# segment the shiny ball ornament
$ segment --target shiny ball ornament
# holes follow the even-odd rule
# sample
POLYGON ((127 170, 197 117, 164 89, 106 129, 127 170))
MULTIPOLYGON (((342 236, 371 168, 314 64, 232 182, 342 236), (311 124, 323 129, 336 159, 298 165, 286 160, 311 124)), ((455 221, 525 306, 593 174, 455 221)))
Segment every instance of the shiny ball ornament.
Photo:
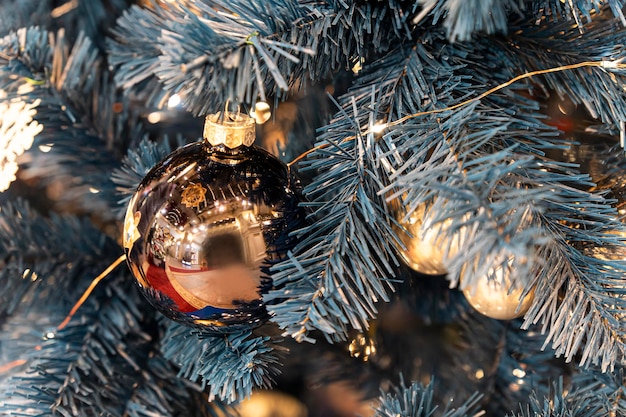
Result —
POLYGON ((404 228, 406 232, 396 227, 394 228, 400 239, 406 248, 399 247, 398 252, 405 264, 415 271, 427 275, 445 275, 448 271, 444 260, 454 257, 459 251, 461 244, 459 237, 448 241, 444 231, 450 222, 445 222, 432 225, 430 221, 425 219, 425 206, 418 206, 411 214, 407 220, 403 220, 404 214, 399 212, 396 219, 404 228))
POLYGON ((499 267, 494 271, 480 278, 474 286, 467 286, 463 289, 463 293, 466 299, 471 306, 480 313, 488 317, 501 320, 511 320, 523 316, 531 306, 534 299, 534 288, 520 301, 523 294, 523 289, 519 288, 515 288, 511 289, 511 283, 510 278, 506 277, 503 268, 499 267), (487 278, 491 275, 492 279, 487 278))
POLYGON ((244 114, 227 114, 221 118, 219 114, 207 116, 203 141, 190 144, 175 151, 154 167, 141 182, 127 209, 123 238, 128 264, 142 293, 155 308, 171 319, 187 324, 201 327, 215 333, 223 333, 252 328, 263 323, 268 317, 261 295, 272 285, 265 268, 272 262, 281 259, 289 248, 288 233, 302 217, 298 205, 299 199, 287 167, 269 153, 252 145, 255 138, 255 121, 244 114))

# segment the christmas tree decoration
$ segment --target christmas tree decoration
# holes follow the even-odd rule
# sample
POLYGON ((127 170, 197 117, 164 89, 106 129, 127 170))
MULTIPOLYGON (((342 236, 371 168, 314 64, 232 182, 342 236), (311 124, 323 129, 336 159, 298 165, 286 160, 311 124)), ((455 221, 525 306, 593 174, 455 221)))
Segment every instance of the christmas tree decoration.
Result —
POLYGON ((257 124, 263 124, 269 120, 272 114, 271 109, 268 103, 262 101, 258 101, 255 105, 254 109, 250 111, 250 116, 255 120, 257 124))
POLYGON ((76 0, 0 0, 0 149, 0 217, 0 407, 7 415, 119 416, 124 414, 197 417, 271 414, 393 416, 559 415, 626 416, 623 386, 626 360, 626 222, 623 190, 624 164, 611 165, 596 134, 626 138, 626 21, 623 0, 571 1, 514 1, 76 0), (243 110, 208 117, 204 141, 185 146, 203 130, 204 119, 229 99, 243 110), (299 201, 288 169, 298 170, 306 201, 299 201), (270 391, 294 397, 299 408, 266 396, 270 391), (114 268, 119 260, 128 261, 129 271, 114 268), (251 397, 250 409, 234 407, 251 397), (250 144, 254 142, 288 167, 250 144))
POLYGON ((290 220, 298 218, 298 199, 287 167, 267 152, 252 145, 255 138, 255 121, 246 115, 227 112, 206 117, 203 141, 190 144, 172 153, 147 174, 129 203, 125 221, 123 239, 129 265, 141 291, 157 310, 174 320, 219 332, 227 332, 259 325, 268 317, 260 294, 272 284, 264 271, 266 265, 281 258, 287 249, 285 236, 290 227, 290 220))
MULTIPOLYGON (((467 286, 463 288, 463 294, 470 305, 480 313, 491 318, 502 320, 509 320, 523 316, 531 306, 534 299, 534 288, 524 296, 524 288, 512 288, 509 268, 506 268, 501 264, 495 268, 491 268, 488 273, 478 279, 475 285, 467 286)), ((463 287, 462 280, 460 285, 463 287)))
POLYGON ((404 214, 401 210, 395 218, 406 231, 395 226, 395 230, 405 247, 399 247, 398 251, 401 257, 409 267, 417 272, 427 275, 444 275, 448 273, 445 260, 455 256, 462 245, 457 233, 452 239, 448 239, 446 232, 449 222, 433 224, 430 218, 426 218, 426 206, 420 205, 413 211, 407 220, 403 220, 404 214))
MULTIPOLYGON (((626 166, 626 158, 624 158, 624 150, 619 146, 615 146, 610 151, 603 154, 605 162, 603 175, 597 181, 595 186, 590 190, 593 192, 604 194, 607 199, 613 202, 612 206, 616 209, 618 218, 622 223, 626 223, 626 177, 624 169, 626 166)), ((583 249, 584 253, 590 256, 605 260, 614 261, 622 261, 626 259, 626 248, 613 244, 604 245, 586 244, 583 249)), ((608 234, 613 234, 622 239, 626 239, 626 227, 612 230, 608 234)))

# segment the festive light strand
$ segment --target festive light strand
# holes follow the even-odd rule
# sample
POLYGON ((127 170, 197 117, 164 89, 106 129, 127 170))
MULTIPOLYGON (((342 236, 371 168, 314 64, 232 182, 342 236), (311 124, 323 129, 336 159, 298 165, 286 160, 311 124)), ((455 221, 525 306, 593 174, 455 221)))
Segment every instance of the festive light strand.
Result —
MULTIPOLYGON (((517 76, 482 93, 477 96, 448 107, 410 114, 399 119, 382 125, 383 129, 378 125, 367 130, 363 134, 378 132, 386 128, 398 125, 406 121, 417 117, 440 113, 457 109, 463 107, 480 100, 521 80, 535 76, 587 67, 592 67, 610 69, 626 69, 626 64, 616 61, 587 61, 579 63, 528 72, 517 76)), ((70 312, 64 320, 56 329, 61 330, 66 327, 75 313, 89 297, 97 285, 113 271, 120 264, 126 260, 126 255, 122 255, 110 265, 98 276, 92 281, 90 285, 73 307, 70 312)), ((286 165, 290 167, 315 151, 326 148, 330 145, 327 143, 312 148, 301 154, 286 165)), ((346 141, 353 140, 357 137, 351 136, 344 139, 346 141)))
POLYGON ((88 298, 99 283, 105 278, 118 266, 127 259, 125 254, 119 257, 111 264, 99 275, 92 281, 90 285, 79 299, 72 308, 70 312, 59 326, 57 326, 57 330, 61 330, 66 327, 76 312, 84 303, 88 298))
MULTIPOLYGON (((472 98, 448 107, 415 113, 407 115, 397 120, 383 124, 383 128, 395 126, 414 118, 458 109, 480 100, 521 80, 544 74, 566 71, 587 67, 592 67, 608 69, 626 69, 626 64, 619 61, 586 61, 578 63, 528 72, 517 76, 490 89, 472 98)), ((329 146, 329 144, 325 143, 312 148, 301 154, 287 164, 290 167, 304 158, 311 153, 329 146)), ((363 134, 375 133, 374 130, 379 132, 382 130, 380 124, 363 132, 363 134)), ((356 136, 348 136, 344 141, 354 140, 356 136)))

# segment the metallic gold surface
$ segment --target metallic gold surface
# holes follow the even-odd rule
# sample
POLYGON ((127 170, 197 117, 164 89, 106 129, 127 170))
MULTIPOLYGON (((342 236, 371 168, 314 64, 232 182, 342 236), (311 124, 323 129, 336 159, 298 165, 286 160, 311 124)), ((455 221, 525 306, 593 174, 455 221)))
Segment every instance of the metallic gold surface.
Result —
POLYGON ((458 252, 460 248, 460 242, 458 238, 448 240, 445 230, 449 222, 429 226, 429 220, 424 223, 425 209, 422 205, 415 209, 407 221, 402 222, 402 218, 397 218, 398 222, 405 228, 408 234, 398 228, 395 229, 406 248, 399 248, 399 253, 402 258, 409 267, 417 272, 428 275, 444 275, 448 272, 445 263, 445 259, 453 258, 458 252))
POLYGON ((255 119, 257 124, 263 124, 269 120, 272 116, 271 109, 268 103, 262 101, 258 101, 255 105, 254 109, 250 112, 250 116, 255 119))
POLYGON ((143 294, 159 310, 172 319, 220 331, 231 331, 236 328, 255 326, 264 321, 267 315, 261 297, 262 290, 272 284, 264 271, 264 262, 279 259, 288 249, 275 243, 289 228, 290 220, 298 211, 298 199, 292 188, 287 168, 270 154, 254 146, 228 152, 197 142, 178 149, 148 173, 131 200, 126 217, 124 239, 129 265, 143 294))
POLYGON ((230 149, 234 149, 243 146, 251 146, 254 142, 256 137, 255 120, 249 116, 239 113, 232 113, 226 112, 223 116, 219 113, 210 115, 206 117, 205 122, 203 136, 210 144, 216 146, 223 145, 230 149))
POLYGON ((511 289, 511 281, 501 267, 492 272, 492 281, 486 275, 480 278, 475 286, 463 288, 463 293, 471 306, 483 315, 496 319, 505 320, 509 320, 523 316, 531 306, 534 299, 534 289, 521 299, 523 292, 523 288, 515 288, 511 289))

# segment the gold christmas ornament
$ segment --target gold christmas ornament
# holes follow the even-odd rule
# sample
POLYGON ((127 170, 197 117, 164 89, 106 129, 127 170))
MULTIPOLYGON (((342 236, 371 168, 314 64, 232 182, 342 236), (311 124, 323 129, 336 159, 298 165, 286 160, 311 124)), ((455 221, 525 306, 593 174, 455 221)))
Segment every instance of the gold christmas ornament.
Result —
POLYGON ((430 219, 425 218, 425 207, 422 205, 415 209, 407 221, 403 221, 404 213, 400 212, 396 220, 405 228, 408 234, 396 227, 395 229, 406 249, 399 247, 399 254, 407 265, 417 272, 428 275, 445 275, 448 271, 444 260, 454 257, 459 251, 461 243, 458 235, 449 240, 445 233, 450 224, 450 220, 433 225, 430 219))
POLYGON ((250 116, 255 120, 257 124, 263 124, 269 120, 271 116, 271 110, 269 104, 262 101, 260 101, 255 104, 255 108, 250 112, 250 116))
POLYGON ((534 288, 520 301, 523 294, 523 288, 511 288, 511 281, 509 272, 500 265, 496 269, 492 269, 485 275, 479 279, 474 286, 467 286, 463 289, 463 293, 470 305, 480 313, 488 317, 501 320, 509 320, 523 316, 531 306, 534 299, 534 288))
MULTIPOLYGON (((624 175, 623 164, 614 167, 607 175, 597 181, 597 185, 590 190, 599 193, 606 192, 606 199, 616 200, 613 204, 617 211, 619 220, 624 224, 626 221, 626 175, 624 175)), ((583 246, 583 253, 598 259, 614 261, 621 261, 626 259, 626 247, 619 245, 603 245, 599 246, 588 242, 583 246)), ((626 239, 626 233, 618 229, 609 232, 626 239)))

